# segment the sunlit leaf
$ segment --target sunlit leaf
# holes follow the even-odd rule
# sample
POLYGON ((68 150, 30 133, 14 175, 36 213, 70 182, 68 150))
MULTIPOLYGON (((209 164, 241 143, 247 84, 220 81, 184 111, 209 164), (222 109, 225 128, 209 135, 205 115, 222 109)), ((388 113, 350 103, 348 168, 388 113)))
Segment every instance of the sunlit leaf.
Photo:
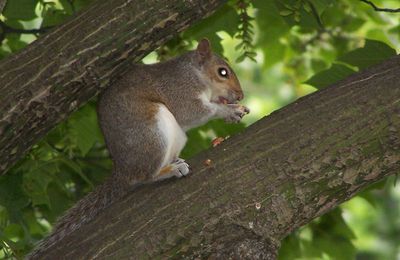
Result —
POLYGON ((254 7, 257 8, 257 12, 256 21, 260 28, 260 32, 258 38, 257 44, 262 50, 264 54, 265 58, 265 65, 271 66, 277 62, 282 60, 283 55, 285 51, 285 46, 280 42, 280 38, 285 35, 289 32, 290 27, 279 13, 279 10, 276 5, 274 1, 256 0, 253 3, 254 7))
POLYGON ((214 51, 218 53, 222 53, 222 47, 220 44, 220 38, 215 33, 219 31, 224 31, 232 36, 236 33, 237 29, 238 19, 239 19, 235 9, 227 5, 220 8, 212 15, 204 20, 203 22, 193 26, 184 33, 185 37, 188 37, 194 40, 198 40, 205 37, 209 39, 212 45, 214 51))
POLYGON ((291 10, 285 9, 287 10, 283 10, 278 13, 282 16, 287 16, 293 14, 293 11, 291 10))
POLYGON ((336 208, 329 214, 322 216, 320 222, 313 224, 313 235, 312 244, 317 248, 330 256, 334 259, 352 260, 354 258, 356 250, 351 240, 355 238, 355 236, 353 232, 344 220, 340 209, 336 208), (341 250, 337 250, 338 247, 341 250))
POLYGON ((12 240, 16 240, 16 238, 22 238, 24 234, 23 230, 21 226, 16 224, 11 224, 6 227, 5 227, 4 231, 4 235, 10 239, 12 240))

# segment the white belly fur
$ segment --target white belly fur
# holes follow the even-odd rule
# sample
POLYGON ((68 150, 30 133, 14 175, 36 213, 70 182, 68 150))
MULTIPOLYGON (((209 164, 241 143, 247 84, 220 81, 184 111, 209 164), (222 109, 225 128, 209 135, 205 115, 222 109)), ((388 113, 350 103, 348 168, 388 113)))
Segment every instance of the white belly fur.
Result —
POLYGON ((187 140, 187 136, 183 130, 177 122, 173 114, 169 111, 165 105, 161 104, 160 103, 158 112, 156 117, 157 119, 157 124, 160 131, 164 139, 165 147, 165 156, 163 161, 160 167, 163 167, 169 164, 178 157, 185 144, 187 140))

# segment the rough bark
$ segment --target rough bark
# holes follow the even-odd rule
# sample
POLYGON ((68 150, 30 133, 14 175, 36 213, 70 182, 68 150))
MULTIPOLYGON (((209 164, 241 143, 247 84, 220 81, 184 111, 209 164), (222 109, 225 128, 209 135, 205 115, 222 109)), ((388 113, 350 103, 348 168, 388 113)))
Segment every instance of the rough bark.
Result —
POLYGON ((45 35, 18 53, 0 62, 0 174, 4 173, 55 125, 104 88, 114 79, 120 75, 131 61, 137 61, 178 32, 211 13, 226 0, 166 0, 162 1, 152 0, 103 0, 98 1, 69 21, 45 35))
POLYGON ((275 259, 281 240, 295 229, 328 211, 349 198, 368 185, 400 170, 400 55, 380 65, 353 76, 335 85, 303 98, 254 124, 241 134, 232 137, 222 144, 199 155, 189 161, 194 171, 190 177, 141 187, 107 210, 92 222, 55 245, 42 259, 55 259, 60 256, 70 259, 207 259, 275 259), (211 166, 205 166, 202 162, 208 158, 212 160, 211 166))

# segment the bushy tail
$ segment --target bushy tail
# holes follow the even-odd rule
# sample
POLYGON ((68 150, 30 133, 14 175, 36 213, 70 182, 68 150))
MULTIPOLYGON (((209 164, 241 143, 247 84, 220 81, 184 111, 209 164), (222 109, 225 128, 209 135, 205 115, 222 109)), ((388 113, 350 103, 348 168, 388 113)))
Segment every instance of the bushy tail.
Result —
POLYGON ((71 233, 90 221, 97 215, 115 201, 122 197, 127 193, 127 189, 110 178, 103 184, 98 187, 92 192, 79 201, 62 217, 58 221, 54 227, 53 232, 47 237, 38 243, 37 247, 25 258, 29 260, 42 259, 41 255, 57 242, 61 240, 67 235, 71 233))

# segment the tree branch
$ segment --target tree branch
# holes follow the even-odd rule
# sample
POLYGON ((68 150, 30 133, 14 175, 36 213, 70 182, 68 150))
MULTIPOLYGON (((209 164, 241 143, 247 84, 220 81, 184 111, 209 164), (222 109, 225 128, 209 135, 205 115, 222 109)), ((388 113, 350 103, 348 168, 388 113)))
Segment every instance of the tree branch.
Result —
POLYGON ((77 15, 71 20, 45 35, 18 53, 0 61, 0 174, 5 172, 54 126, 120 76, 131 62, 137 62, 148 53, 190 25, 215 11, 226 0, 168 0, 164 1, 150 0, 106 0, 94 2, 88 9, 77 15))
POLYGON ((71 234, 48 250, 40 259, 57 259, 62 256, 68 259, 275 259, 280 242, 289 233, 354 196, 358 191, 383 178, 400 171, 400 55, 380 65, 354 75, 343 81, 301 99, 252 125, 243 133, 232 137, 220 145, 201 154, 189 161, 194 172, 189 177, 145 186, 136 190, 101 214, 92 222, 71 234), (212 160, 211 166, 207 167, 203 163, 207 158, 212 160))
POLYGON ((385 8, 381 8, 377 7, 374 3, 368 0, 360 0, 360 1, 365 3, 371 6, 375 11, 384 12, 389 12, 393 13, 400 12, 400 8, 395 9, 385 8))

